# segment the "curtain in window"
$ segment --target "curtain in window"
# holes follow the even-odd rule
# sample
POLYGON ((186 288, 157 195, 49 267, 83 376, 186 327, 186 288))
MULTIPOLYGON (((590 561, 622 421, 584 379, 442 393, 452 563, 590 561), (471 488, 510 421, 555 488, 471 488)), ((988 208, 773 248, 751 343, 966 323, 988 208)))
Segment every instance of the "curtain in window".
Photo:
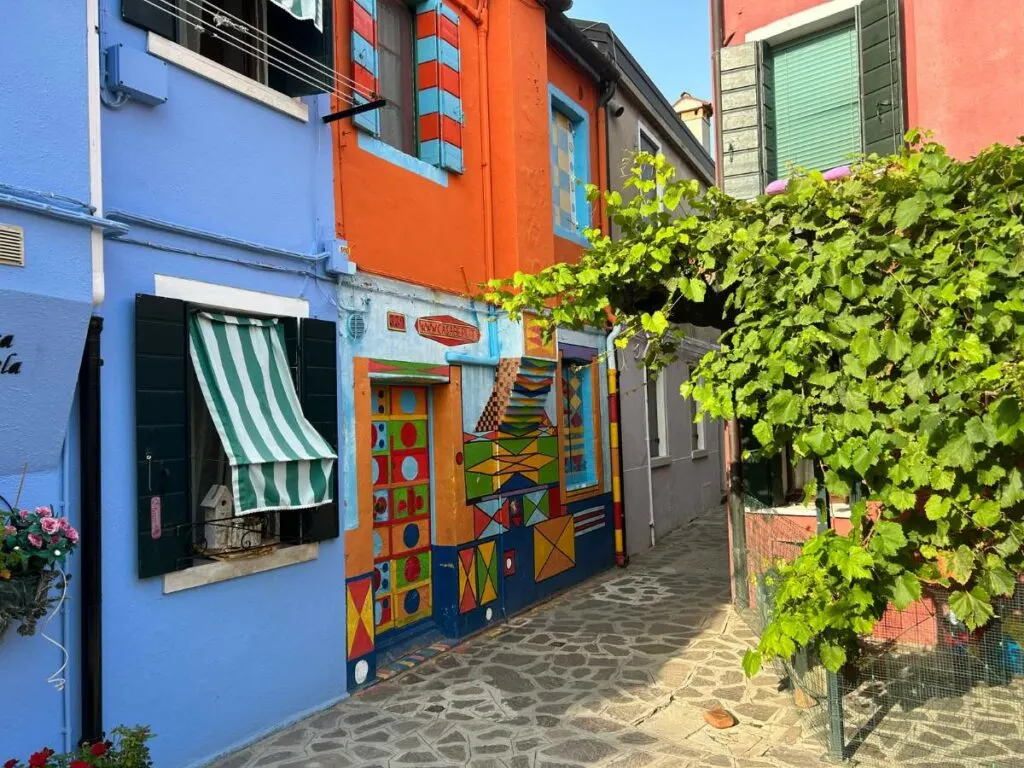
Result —
POLYGON ((298 20, 311 20, 319 31, 323 32, 323 0, 270 0, 276 5, 280 7, 298 20))
POLYGON ((562 386, 563 390, 563 407, 565 466, 565 484, 568 492, 592 486, 597 482, 595 432, 593 404, 593 365, 577 362, 566 362, 563 366, 562 386))
POLYGON ((235 515, 278 510, 309 508, 333 501, 333 471, 336 453, 304 416, 287 362, 283 326, 275 319, 263 319, 206 312, 193 312, 189 319, 190 356, 205 400, 231 466, 235 515))
POLYGON ((551 127, 554 218, 555 225, 575 231, 577 219, 576 204, 574 148, 574 126, 569 117, 553 109, 551 127))

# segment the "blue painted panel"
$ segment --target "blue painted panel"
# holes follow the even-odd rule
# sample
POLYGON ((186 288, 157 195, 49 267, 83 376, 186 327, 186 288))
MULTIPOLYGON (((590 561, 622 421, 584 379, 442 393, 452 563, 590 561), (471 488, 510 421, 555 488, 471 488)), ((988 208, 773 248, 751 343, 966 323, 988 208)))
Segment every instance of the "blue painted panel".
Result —
POLYGON ((427 115, 441 111, 446 116, 460 123, 464 123, 464 117, 461 106, 461 100, 449 93, 438 88, 419 89, 418 96, 418 115, 427 115))
POLYGON ((372 43, 368 41, 355 31, 352 32, 352 59, 362 65, 376 77, 378 76, 377 61, 377 53, 372 43))
POLYGON ((384 142, 361 133, 358 137, 358 146, 380 158, 431 181, 443 187, 448 187, 448 176, 445 171, 437 167, 438 163, 430 162, 429 146, 438 142, 425 142, 421 144, 420 158, 416 158, 401 151, 384 142), (424 147, 428 148, 427 155, 424 154, 424 147))
POLYGON ((441 14, 445 16, 457 24, 459 24, 459 17, 457 12, 449 6, 443 3, 439 3, 441 14))
POLYGON ((443 143, 443 167, 454 172, 461 173, 464 171, 464 166, 463 151, 459 148, 447 142, 443 143))
MULTIPOLYGON (((586 185, 591 182, 590 159, 590 122, 588 113, 580 105, 554 85, 549 84, 549 112, 557 111, 569 118, 574 124, 574 165, 579 182, 576 188, 576 212, 578 232, 562 231, 556 226, 556 234, 584 245, 590 245, 582 236, 582 231, 591 226, 591 206, 587 199, 586 185)), ((549 125, 553 124, 549 113, 549 125)))
POLYGON ((376 19, 376 0, 356 0, 359 4, 361 6, 371 14, 376 19))
POLYGON ((459 51, 448 42, 436 36, 418 39, 416 47, 417 64, 422 64, 440 59, 441 63, 450 67, 456 71, 460 71, 460 58, 459 51))

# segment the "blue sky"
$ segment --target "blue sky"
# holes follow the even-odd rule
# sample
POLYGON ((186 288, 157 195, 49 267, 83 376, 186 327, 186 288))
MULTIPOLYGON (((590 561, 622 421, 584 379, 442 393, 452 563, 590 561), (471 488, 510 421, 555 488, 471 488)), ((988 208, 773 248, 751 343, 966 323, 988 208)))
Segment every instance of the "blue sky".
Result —
POLYGON ((709 0, 575 0, 569 16, 608 23, 652 79, 672 103, 685 90, 705 99, 711 99, 709 0))

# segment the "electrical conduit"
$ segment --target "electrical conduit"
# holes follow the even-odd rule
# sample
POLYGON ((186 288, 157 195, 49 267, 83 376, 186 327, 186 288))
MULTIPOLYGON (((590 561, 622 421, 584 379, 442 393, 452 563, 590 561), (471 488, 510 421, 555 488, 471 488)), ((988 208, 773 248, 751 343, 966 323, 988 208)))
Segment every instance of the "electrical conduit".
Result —
POLYGON ((626 548, 622 491, 622 449, 620 435, 620 413, 619 374, 615 344, 625 329, 621 326, 615 326, 606 339, 606 353, 608 376, 609 408, 609 422, 612 480, 614 541, 616 564, 624 568, 628 563, 626 548))

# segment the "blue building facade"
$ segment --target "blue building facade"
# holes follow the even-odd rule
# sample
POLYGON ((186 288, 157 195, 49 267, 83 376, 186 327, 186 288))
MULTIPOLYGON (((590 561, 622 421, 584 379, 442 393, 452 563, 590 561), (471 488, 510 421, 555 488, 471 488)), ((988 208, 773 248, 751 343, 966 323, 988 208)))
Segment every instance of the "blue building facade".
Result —
MULTIPOLYGON (((271 529, 259 530, 261 558, 213 559, 196 556, 203 549, 246 550, 254 532, 204 529, 202 502, 213 482, 199 483, 197 421, 205 407, 193 378, 186 325, 194 310, 272 318, 281 325, 289 357, 297 348, 321 367, 307 376, 297 353, 293 361, 297 394, 337 445, 338 400, 331 360, 336 354, 336 274, 349 270, 343 244, 334 239, 334 185, 326 69, 331 5, 308 3, 321 17, 297 20, 269 2, 250 17, 245 3, 225 26, 199 3, 165 3, 160 0, 60 1, 19 7, 0 33, 0 65, 8 74, 0 85, 0 106, 5 114, 0 150, 0 221, 24 239, 24 265, 0 266, 0 338, 12 337, 0 358, 16 371, 0 376, 3 404, 0 495, 23 506, 60 505, 78 522, 81 457, 75 391, 91 316, 102 320, 99 430, 102 657, 98 688, 104 726, 141 723, 155 725, 154 758, 158 766, 194 766, 342 697, 346 692, 343 553, 336 508, 305 515, 295 529, 271 513, 271 529), (52 42, 53 55, 38 56, 39 40, 52 42), (339 585, 332 599, 324 599, 330 583, 339 585)), ((26 755, 42 747, 69 747, 84 735, 81 691, 97 668, 84 658, 79 641, 83 590, 78 552, 69 561, 72 578, 65 607, 44 630, 70 651, 63 693, 46 683, 64 657, 44 638, 9 635, 0 647, 0 678, 19 692, 20 704, 0 714, 0 754, 26 755)))

